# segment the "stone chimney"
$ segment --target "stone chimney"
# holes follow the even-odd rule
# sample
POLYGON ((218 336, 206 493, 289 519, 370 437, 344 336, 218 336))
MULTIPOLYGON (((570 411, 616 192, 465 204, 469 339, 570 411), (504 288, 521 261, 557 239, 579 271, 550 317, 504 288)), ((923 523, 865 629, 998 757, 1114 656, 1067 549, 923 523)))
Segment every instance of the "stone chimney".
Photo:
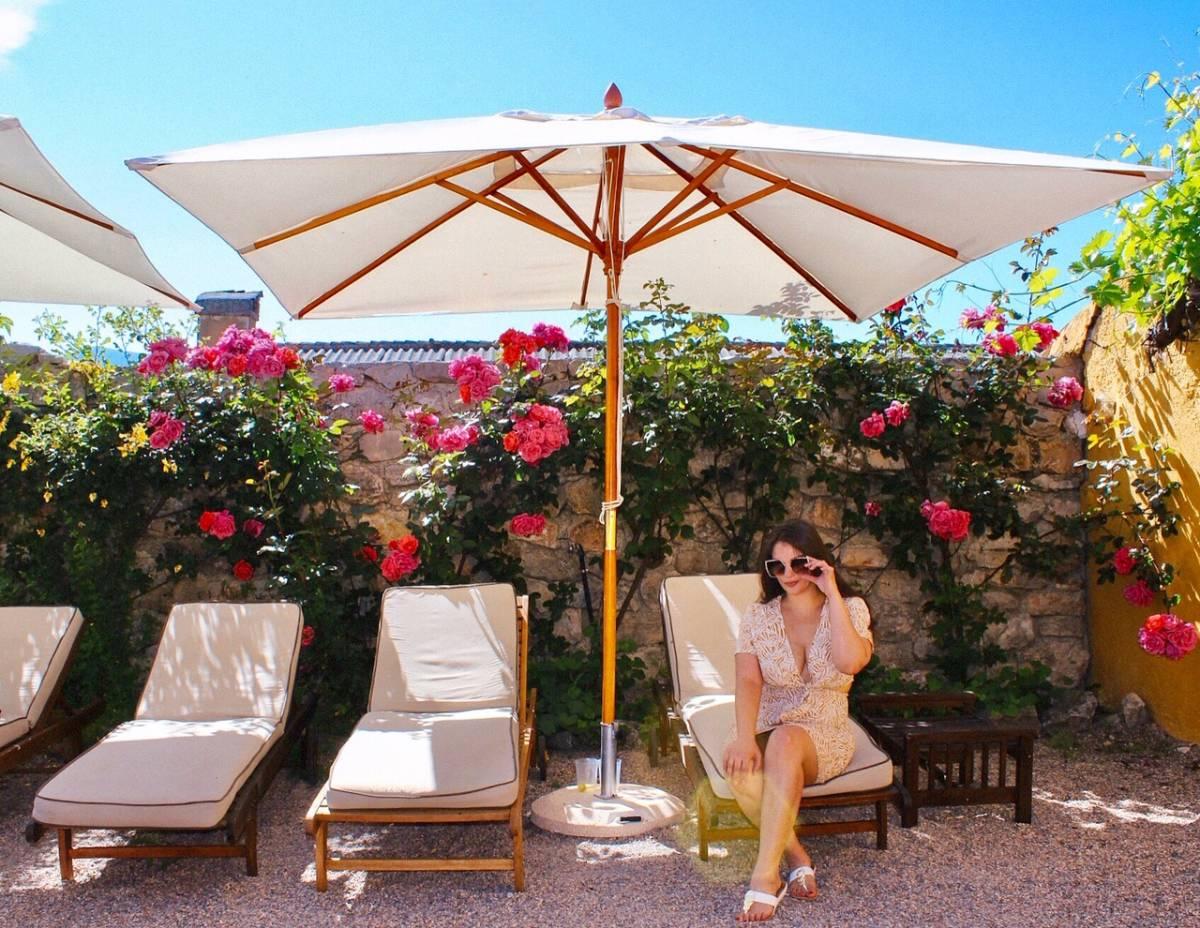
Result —
POLYGON ((262 291, 214 291, 200 294, 195 301, 199 306, 199 342, 204 345, 213 345, 231 324, 243 329, 252 329, 258 324, 262 291))

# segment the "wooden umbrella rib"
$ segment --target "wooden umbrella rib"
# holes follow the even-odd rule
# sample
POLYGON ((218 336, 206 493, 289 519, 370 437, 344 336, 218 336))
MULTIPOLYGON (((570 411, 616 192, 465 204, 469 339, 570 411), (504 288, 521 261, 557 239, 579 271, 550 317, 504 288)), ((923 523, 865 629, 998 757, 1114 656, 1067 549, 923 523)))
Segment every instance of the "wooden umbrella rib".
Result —
MULTIPOLYGON (((314 309, 374 270, 473 204, 473 200, 467 199, 453 207, 441 216, 436 218, 373 261, 336 285, 303 307, 297 314, 297 318, 302 318, 314 309)), ((480 192, 482 196, 490 195, 525 173, 525 167, 519 167, 496 181, 480 192)), ((552 149, 534 162, 534 166, 541 165, 562 153, 565 149, 552 149)))
POLYGON ((95 218, 48 199, 21 189, 0 180, 0 186, 17 194, 60 211, 109 231, 117 232, 116 227, 112 224, 95 218))
MULTIPOLYGON (((727 215, 778 257, 811 286, 824 296, 852 321, 858 322, 858 316, 847 305, 768 236, 738 212, 732 210, 727 215)), ((690 179, 691 175, 655 148, 650 148, 651 153, 664 164, 684 179, 690 179)), ((719 206, 725 205, 721 197, 704 185, 700 185, 699 190, 711 201, 719 206)))
MULTIPOLYGON (((728 162, 729 167, 771 183, 782 182, 789 191, 810 199, 886 230, 928 248, 960 261, 959 252, 955 248, 831 196, 798 183, 778 174, 734 158, 728 162)), ((712 151, 703 147, 686 144, 680 147, 689 152, 707 157, 716 156, 712 151)))
MULTIPOLYGON (((594 257, 598 254, 589 251, 586 256, 584 273, 579 304, 582 308, 587 306, 587 292, 590 280, 590 275, 594 257)), ((591 229, 594 236, 598 227, 603 193, 603 183, 597 184, 596 198, 591 229)))
MULTIPOLYGON (((626 242, 627 253, 634 253, 637 244, 654 230, 656 225, 667 216, 714 173, 740 152, 736 149, 728 149, 718 157, 710 159, 709 164, 669 201, 637 230, 626 242)), ((643 144, 643 148, 651 147, 643 144)))
POLYGON ((512 207, 450 181, 441 181, 438 185, 471 201, 476 202, 585 250, 591 250, 593 246, 590 242, 526 207, 521 210, 512 207))
POLYGON ((637 245, 628 247, 627 254, 632 254, 655 245, 698 226, 785 189, 783 184, 776 183, 749 194, 737 200, 718 207, 688 222, 674 222, 660 230, 647 236, 637 245))
POLYGON ((347 205, 309 220, 292 228, 256 241, 250 246, 239 250, 240 254, 245 255, 312 230, 426 187, 510 157, 513 152, 500 151, 479 157, 412 182, 347 205))
POLYGON ((563 212, 581 231, 598 252, 602 246, 600 240, 577 213, 554 188, 539 170, 529 162, 527 158, 520 152, 514 152, 514 159, 525 168, 527 173, 563 212))

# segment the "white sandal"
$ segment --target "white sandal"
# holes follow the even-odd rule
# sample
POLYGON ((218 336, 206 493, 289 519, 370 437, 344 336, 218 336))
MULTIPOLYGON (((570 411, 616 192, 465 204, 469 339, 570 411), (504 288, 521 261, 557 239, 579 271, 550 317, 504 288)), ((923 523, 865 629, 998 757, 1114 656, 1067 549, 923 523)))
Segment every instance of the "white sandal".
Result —
POLYGON ((819 889, 816 888, 816 876, 815 869, 809 865, 802 865, 794 868, 788 872, 786 876, 785 889, 790 896, 790 888, 793 882, 797 880, 801 880, 809 876, 813 877, 814 883, 814 891, 811 895, 797 896, 793 896, 793 898, 814 900, 819 894, 819 889))
POLYGON ((771 911, 770 917, 774 917, 777 907, 787 894, 788 885, 785 881, 776 894, 750 889, 745 893, 743 903, 743 913, 748 912, 752 905, 757 903, 770 907, 771 911))

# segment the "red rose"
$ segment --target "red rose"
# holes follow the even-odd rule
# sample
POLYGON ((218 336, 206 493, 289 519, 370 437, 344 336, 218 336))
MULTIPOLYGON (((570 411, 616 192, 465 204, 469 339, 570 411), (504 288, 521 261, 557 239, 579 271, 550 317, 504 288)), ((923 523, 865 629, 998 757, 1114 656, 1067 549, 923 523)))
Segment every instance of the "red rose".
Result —
POLYGON ((416 570, 420 563, 419 559, 402 551, 393 549, 384 559, 380 566, 381 572, 389 582, 395 582, 416 570))
POLYGON ((872 501, 867 501, 864 505, 864 512, 867 517, 878 517, 882 512, 882 507, 878 502, 872 501))
POLYGON ((545 530, 546 522, 545 517, 539 514, 521 513, 512 518, 509 525, 510 531, 515 535, 525 537, 542 534, 545 530))
POLYGON ((278 349, 277 356, 287 370, 295 370, 301 366, 301 360, 297 352, 292 347, 283 347, 278 349))
POLYGON ((357 556, 367 561, 374 563, 378 561, 379 555, 377 549, 371 545, 363 545, 357 553, 357 556))
POLYGON ((238 561, 233 567, 232 572, 235 578, 243 582, 248 581, 253 578, 255 571, 254 566, 244 559, 238 561))
POLYGON ((302 630, 301 645, 303 647, 307 647, 313 644, 315 637, 315 628, 309 625, 305 625, 302 630))
POLYGON ((399 539, 399 543, 398 550, 409 555, 415 555, 419 547, 419 540, 413 535, 409 534, 399 539))
POLYGON ((1154 600, 1155 596, 1155 592, 1147 583, 1144 579, 1140 579, 1124 588, 1123 594, 1127 601, 1136 606, 1143 607, 1150 605, 1154 600))
POLYGON ((229 357, 226 367, 227 372, 230 376, 235 377, 241 376, 245 372, 247 365, 247 361, 245 355, 234 355, 229 357))
POLYGON ((204 511, 198 519, 198 526, 203 533, 210 533, 216 517, 216 513, 211 511, 204 511))
POLYGON ((265 525, 262 521, 251 518, 245 520, 242 527, 243 532, 247 535, 253 538, 258 538, 263 532, 265 525))
POLYGON ((520 447, 520 436, 515 432, 508 432, 503 439, 503 445, 506 451, 510 452, 514 452, 520 447))

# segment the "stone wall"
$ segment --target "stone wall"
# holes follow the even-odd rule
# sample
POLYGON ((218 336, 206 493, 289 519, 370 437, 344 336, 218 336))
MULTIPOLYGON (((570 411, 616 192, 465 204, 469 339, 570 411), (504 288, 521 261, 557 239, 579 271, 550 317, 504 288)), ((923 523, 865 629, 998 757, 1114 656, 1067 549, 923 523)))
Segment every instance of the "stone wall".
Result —
MULTIPOLYGON (((338 371, 354 375, 360 387, 337 398, 351 405, 335 415, 351 420, 370 407, 389 419, 389 430, 380 435, 367 435, 350 426, 343 437, 344 471, 361 489, 355 503, 386 538, 402 534, 408 517, 398 496, 406 488, 402 441, 405 409, 418 401, 440 410, 453 410, 457 404, 457 390, 441 363, 372 363, 314 367, 314 377, 319 381, 338 371)), ((1082 556, 1078 565, 1053 581, 1019 576, 990 593, 988 599, 1010 616, 1006 624, 991 629, 1000 644, 1021 660, 1042 660, 1052 668, 1057 683, 1078 686, 1085 680, 1089 661, 1086 619, 1086 581, 1082 556)), ((924 599, 916 579, 887 567, 887 553, 866 533, 848 540, 838 552, 843 574, 865 593, 875 616, 878 655, 885 663, 920 672, 932 647, 919 610, 924 599)), ((579 542, 591 556, 602 549, 599 487, 589 478, 575 478, 562 488, 563 507, 541 538, 512 540, 521 555, 531 589, 545 591, 552 580, 578 579, 578 562, 569 542, 579 542)), ((1031 444, 1017 449, 1017 459, 1034 490, 1025 506, 1025 518, 1037 518, 1039 514, 1079 512, 1081 476, 1072 465, 1083 456, 1079 418, 1047 408, 1048 421, 1038 427, 1031 444)), ((634 638, 651 667, 661 664, 661 623, 657 598, 662 579, 673 574, 724 573, 720 541, 702 518, 695 518, 696 539, 679 543, 670 562, 648 573, 622 623, 620 635, 634 638)), ((816 487, 799 492, 789 514, 811 520, 830 541, 839 538, 841 503, 816 487)), ((972 537, 961 552, 971 566, 967 577, 981 577, 1001 562, 1007 550, 1002 543, 972 537)), ((578 637, 585 617, 582 600, 564 619, 559 632, 578 637)), ((599 569, 591 569, 590 586, 598 617, 601 588, 599 569)), ((1066 360, 1053 375, 1080 374, 1078 360, 1066 360)), ((562 379, 565 365, 551 362, 547 375, 562 379)))

